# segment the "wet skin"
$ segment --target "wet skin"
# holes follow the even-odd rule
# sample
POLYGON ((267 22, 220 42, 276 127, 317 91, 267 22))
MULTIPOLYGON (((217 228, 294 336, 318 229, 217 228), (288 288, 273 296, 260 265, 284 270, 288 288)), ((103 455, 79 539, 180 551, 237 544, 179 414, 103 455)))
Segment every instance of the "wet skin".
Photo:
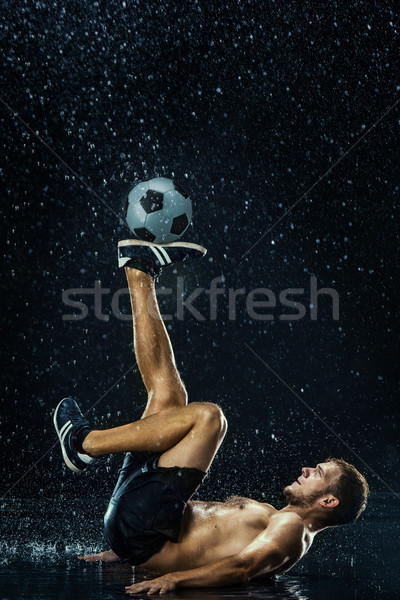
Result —
MULTIPOLYGON (((287 571, 307 552, 317 531, 325 528, 329 512, 338 502, 331 494, 323 493, 338 475, 338 467, 332 463, 322 463, 313 468, 305 467, 298 479, 285 489, 290 495, 291 501, 284 509, 278 510, 269 504, 241 497, 232 497, 224 502, 189 502, 184 514, 178 543, 166 542, 161 550, 140 566, 164 575, 155 579, 138 583, 126 588, 126 592, 133 595, 143 593, 164 593, 180 587, 224 586, 244 583, 253 577, 266 574, 273 575, 287 571), (308 506, 300 506, 295 503, 312 493, 321 493, 320 497, 308 506)), ((86 560, 119 560, 113 552, 82 557, 86 560)))
MULTIPOLYGON (((178 569, 186 571, 216 562, 227 557, 237 555, 250 544, 275 521, 287 520, 288 514, 282 514, 271 505, 246 498, 233 497, 224 502, 201 502, 197 501, 188 503, 183 519, 179 543, 167 542, 160 551, 140 566, 162 573, 173 571, 178 569)), ((311 542, 308 532, 304 531, 302 550, 307 550, 311 542)), ((297 561, 300 557, 296 547, 295 557, 297 561)), ((286 570, 295 563, 285 564, 286 570)), ((295 519, 300 522, 300 518, 295 515, 295 519)))

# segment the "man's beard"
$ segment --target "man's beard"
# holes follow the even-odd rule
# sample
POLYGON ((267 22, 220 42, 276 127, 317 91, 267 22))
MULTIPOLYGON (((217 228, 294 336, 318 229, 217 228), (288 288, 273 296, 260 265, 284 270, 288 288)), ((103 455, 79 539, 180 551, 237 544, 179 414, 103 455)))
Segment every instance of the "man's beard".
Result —
POLYGON ((283 493, 286 500, 289 504, 293 506, 304 507, 308 507, 312 505, 321 495, 321 493, 311 493, 307 495, 300 492, 294 494, 290 486, 284 487, 283 493))

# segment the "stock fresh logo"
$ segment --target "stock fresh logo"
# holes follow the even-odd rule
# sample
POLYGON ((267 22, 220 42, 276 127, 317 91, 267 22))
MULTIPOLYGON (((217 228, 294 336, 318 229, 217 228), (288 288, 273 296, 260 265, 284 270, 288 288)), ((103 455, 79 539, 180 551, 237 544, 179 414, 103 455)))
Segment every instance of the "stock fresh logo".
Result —
MULTIPOLYGON (((172 288, 161 287, 156 290, 159 299, 169 297, 174 304, 174 313, 161 314, 165 322, 174 319, 181 320, 190 317, 198 321, 225 319, 232 321, 243 318, 243 312, 253 321, 271 321, 275 320, 292 322, 308 318, 315 322, 321 314, 325 320, 328 314, 326 304, 331 308, 331 318, 335 321, 339 321, 339 293, 333 288, 318 288, 316 276, 312 275, 309 279, 307 293, 305 287, 289 287, 279 291, 274 291, 268 288, 259 288, 251 289, 226 287, 224 277, 217 277, 212 280, 208 289, 200 287, 185 291, 185 278, 181 276, 176 277, 176 287, 172 288), (319 311, 318 302, 325 295, 323 310, 319 311)), ((62 291, 62 304, 73 311, 62 315, 63 321, 80 321, 90 316, 102 321, 109 321, 111 315, 120 321, 128 321, 132 319, 130 312, 122 312, 120 306, 121 296, 129 296, 128 288, 121 288, 111 294, 111 289, 102 287, 101 282, 96 280, 92 288, 73 288, 62 291), (107 299, 108 312, 104 312, 103 299, 107 299)))

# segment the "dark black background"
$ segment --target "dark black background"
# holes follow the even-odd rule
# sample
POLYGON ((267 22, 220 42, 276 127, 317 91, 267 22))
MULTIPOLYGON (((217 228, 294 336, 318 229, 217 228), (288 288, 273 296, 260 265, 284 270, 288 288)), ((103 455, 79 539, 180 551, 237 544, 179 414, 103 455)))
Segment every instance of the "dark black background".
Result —
MULTIPOLYGON (((97 402, 134 362, 130 324, 111 315, 111 295, 126 284, 116 265, 116 243, 128 233, 118 220, 127 193, 138 182, 156 176, 171 176, 189 191, 195 206, 193 227, 184 238, 206 245, 209 253, 202 263, 186 263, 178 268, 188 294, 198 286, 207 288, 214 277, 225 277, 225 288, 269 288, 276 293, 288 287, 309 289, 310 274, 317 277, 319 287, 333 287, 340 296, 340 319, 334 321, 329 299, 320 299, 318 319, 295 321, 272 321, 251 320, 240 298, 235 322, 228 319, 226 299, 219 297, 217 320, 208 319, 208 297, 204 293, 194 304, 206 318, 200 322, 190 315, 167 322, 179 365, 192 401, 214 401, 223 406, 230 428, 201 497, 221 499, 233 492, 268 500, 300 474, 300 467, 333 455, 352 461, 366 476, 374 491, 389 491, 370 468, 397 492, 399 475, 398 330, 399 108, 395 107, 336 165, 339 158, 399 99, 398 18, 390 2, 239 2, 131 2, 111 1, 90 3, 46 0, 2 6, 2 98, 11 108, 1 105, 3 262, 2 273, 2 492, 17 496, 93 496, 106 505, 121 457, 103 459, 80 478, 66 472, 57 446, 10 490, 20 477, 56 443, 51 414, 62 396, 75 395, 90 415, 103 428, 138 418, 146 400, 137 368, 97 402), (112 292, 102 300, 109 321, 96 319, 88 296, 89 316, 83 321, 62 321, 62 314, 74 312, 62 304, 63 289, 92 287, 96 279, 112 292), (269 369, 252 354, 246 343, 363 459, 356 458, 269 369), (329 168, 333 169, 275 226, 276 222, 329 168), (77 177, 19 120, 23 119, 82 180, 77 177), (242 255, 271 227, 275 227, 242 259, 242 255)), ((177 273, 165 271, 161 284, 174 288, 177 273)), ((163 312, 174 313, 175 300, 163 298, 163 312)), ((130 310, 125 296, 120 307, 130 310)))

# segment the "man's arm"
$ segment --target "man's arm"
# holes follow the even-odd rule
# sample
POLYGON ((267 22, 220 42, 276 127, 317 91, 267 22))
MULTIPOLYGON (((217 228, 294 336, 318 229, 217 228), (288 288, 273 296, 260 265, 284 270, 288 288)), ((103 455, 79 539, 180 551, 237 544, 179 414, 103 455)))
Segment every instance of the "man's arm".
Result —
POLYGON ((214 563, 186 571, 173 572, 158 578, 126 587, 126 592, 130 594, 138 594, 144 592, 151 594, 164 593, 183 587, 219 587, 245 583, 253 577, 261 575, 289 569, 301 557, 305 550, 304 539, 304 527, 300 518, 294 515, 285 514, 272 519, 269 527, 238 554, 227 557, 214 563))

